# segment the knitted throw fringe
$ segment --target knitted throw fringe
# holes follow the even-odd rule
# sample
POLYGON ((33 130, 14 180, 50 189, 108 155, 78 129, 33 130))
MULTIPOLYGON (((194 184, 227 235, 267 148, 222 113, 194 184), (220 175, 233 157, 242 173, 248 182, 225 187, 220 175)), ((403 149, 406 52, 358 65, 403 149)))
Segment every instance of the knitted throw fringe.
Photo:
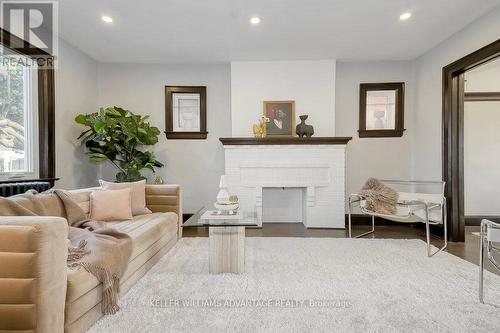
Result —
POLYGON ((81 265, 77 262, 81 259, 91 251, 86 250, 85 248, 87 244, 87 241, 83 240, 82 240, 77 247, 68 247, 67 266, 71 268, 75 268, 81 265))
POLYGON ((103 285, 103 299, 101 305, 101 310, 103 314, 107 315, 114 314, 119 311, 118 299, 120 283, 120 278, 116 275, 112 274, 107 270, 103 268, 90 263, 85 262, 81 262, 80 265, 88 272, 96 277, 103 285))
POLYGON ((113 275, 106 269, 84 261, 79 261, 91 252, 85 248, 87 244, 86 240, 82 240, 77 247, 69 247, 68 250, 67 266, 71 268, 82 267, 88 272, 96 277, 103 285, 103 299, 101 305, 101 310, 104 315, 114 314, 119 311, 118 299, 120 282, 120 278, 114 274, 113 275))

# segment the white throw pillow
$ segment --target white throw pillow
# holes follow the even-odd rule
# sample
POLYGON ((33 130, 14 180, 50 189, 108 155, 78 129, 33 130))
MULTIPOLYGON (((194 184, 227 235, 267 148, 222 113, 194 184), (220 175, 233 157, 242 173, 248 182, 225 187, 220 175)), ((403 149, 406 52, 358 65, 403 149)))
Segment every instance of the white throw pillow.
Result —
POLYGON ((118 183, 108 182, 103 180, 99 180, 100 185, 103 190, 115 190, 128 188, 131 190, 132 202, 132 214, 135 215, 150 214, 151 212, 146 206, 146 196, 145 192, 146 184, 146 180, 143 180, 135 182, 130 182, 118 183))
POLYGON ((130 187, 125 189, 115 190, 96 190, 91 192, 90 197, 90 218, 97 221, 117 221, 130 220, 133 218, 131 206, 132 194, 130 187))

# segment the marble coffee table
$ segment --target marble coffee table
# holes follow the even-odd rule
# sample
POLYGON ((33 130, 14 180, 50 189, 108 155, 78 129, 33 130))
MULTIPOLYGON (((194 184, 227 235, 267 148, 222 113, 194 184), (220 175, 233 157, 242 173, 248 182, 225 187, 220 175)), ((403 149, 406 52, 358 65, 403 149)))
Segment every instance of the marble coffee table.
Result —
POLYGON ((245 210, 240 210, 241 218, 226 216, 220 218, 216 216, 209 219, 202 218, 203 214, 209 210, 214 210, 213 205, 206 205, 184 223, 182 228, 192 228, 209 227, 209 270, 211 274, 230 273, 234 273, 238 274, 244 272, 245 252, 245 227, 255 227, 259 225, 256 210, 249 211, 245 210))

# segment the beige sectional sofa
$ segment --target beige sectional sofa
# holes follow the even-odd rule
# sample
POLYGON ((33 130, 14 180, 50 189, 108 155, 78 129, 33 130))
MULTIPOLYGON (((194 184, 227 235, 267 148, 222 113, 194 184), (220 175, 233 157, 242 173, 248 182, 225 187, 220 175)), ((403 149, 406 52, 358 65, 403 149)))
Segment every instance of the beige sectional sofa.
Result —
MULTIPOLYGON (((0 217, 0 333, 9 332, 25 333, 30 332, 83 332, 102 316, 101 310, 102 286, 96 278, 83 269, 70 269, 66 268, 67 246, 67 224, 64 218, 64 207, 51 207, 53 217, 0 217)), ((181 190, 178 185, 146 185, 146 205, 154 213, 136 216, 133 220, 113 223, 115 228, 130 235, 132 239, 132 254, 126 271, 121 281, 121 295, 126 292, 182 237, 182 209, 181 190)), ((92 189, 70 191, 75 199, 85 211, 89 211, 89 196, 92 189)))

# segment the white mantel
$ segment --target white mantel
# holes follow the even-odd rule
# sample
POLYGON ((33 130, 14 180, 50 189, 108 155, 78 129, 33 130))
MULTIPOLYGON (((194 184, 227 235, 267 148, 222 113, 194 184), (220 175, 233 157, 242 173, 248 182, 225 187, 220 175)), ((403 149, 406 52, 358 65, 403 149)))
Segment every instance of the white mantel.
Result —
POLYGON ((299 144, 231 144, 225 143, 225 171, 229 192, 238 196, 242 209, 251 209, 256 208, 258 215, 262 218, 263 196, 263 188, 302 188, 305 194, 304 198, 305 218, 304 224, 309 228, 345 228, 345 154, 346 144, 308 144, 301 140, 299 144))

